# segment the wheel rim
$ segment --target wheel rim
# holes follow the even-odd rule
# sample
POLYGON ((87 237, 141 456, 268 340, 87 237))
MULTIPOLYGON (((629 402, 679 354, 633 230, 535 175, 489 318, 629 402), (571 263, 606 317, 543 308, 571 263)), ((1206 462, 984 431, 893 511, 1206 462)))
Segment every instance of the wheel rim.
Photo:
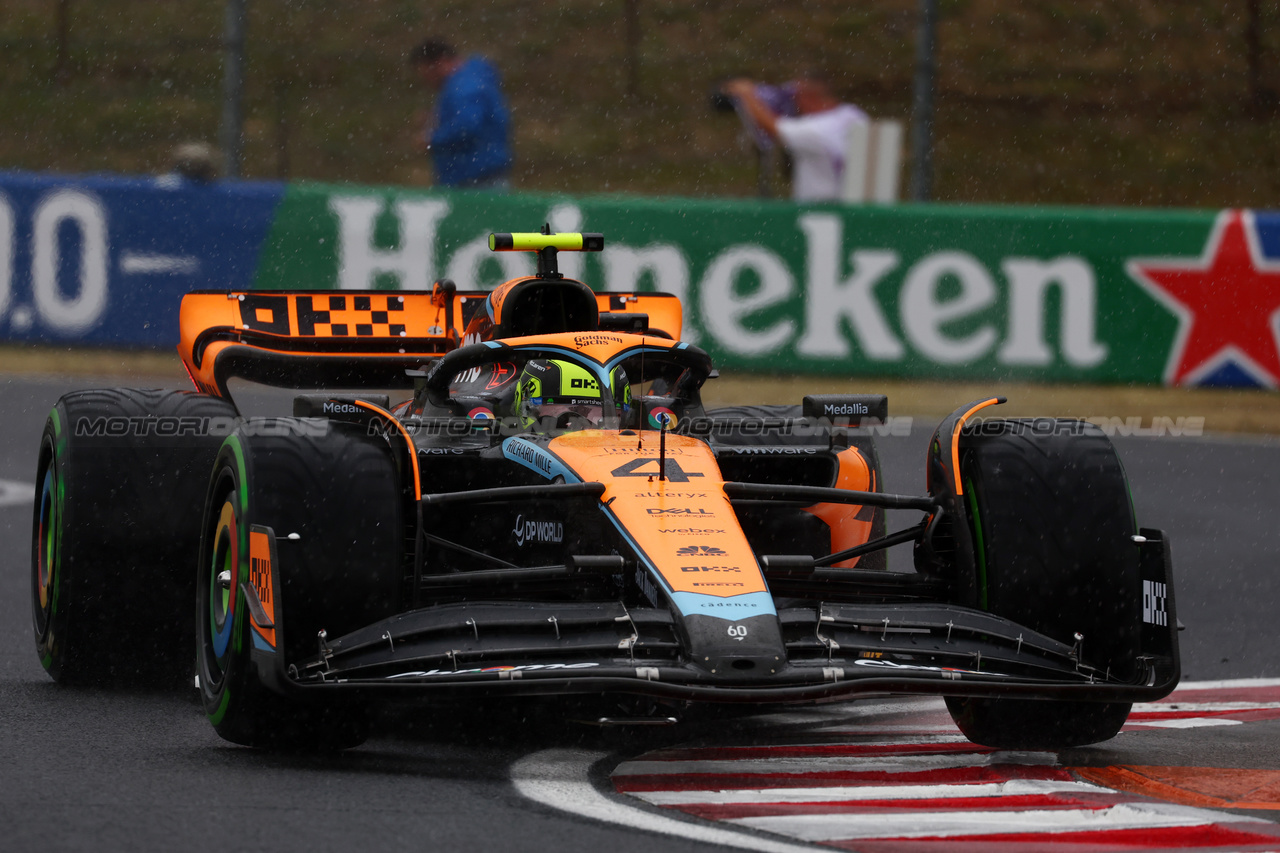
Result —
POLYGON ((208 614, 209 634, 212 639, 212 658, 220 672, 225 672, 231 649, 237 597, 234 593, 238 586, 240 547, 236 514, 232 500, 229 495, 222 508, 214 532, 208 583, 208 614))
POLYGON ((35 545, 33 549, 34 593, 33 610, 37 635, 43 638, 47 630, 49 621, 56 608, 57 598, 57 588, 55 574, 58 561, 58 540, 59 520, 57 493, 57 484, 51 463, 43 480, 35 526, 35 545))

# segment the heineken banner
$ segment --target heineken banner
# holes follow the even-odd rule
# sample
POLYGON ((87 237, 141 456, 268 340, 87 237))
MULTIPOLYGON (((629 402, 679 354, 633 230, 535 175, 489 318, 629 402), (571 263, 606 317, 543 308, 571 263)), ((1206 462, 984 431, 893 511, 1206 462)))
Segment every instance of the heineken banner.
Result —
POLYGON ((436 279, 451 278, 461 289, 486 289, 533 270, 533 256, 488 251, 490 231, 597 231, 605 234, 604 253, 560 255, 561 270, 599 290, 662 290, 679 295, 685 307, 685 338, 708 350, 722 368, 736 372, 1277 387, 1280 375, 1280 212, 1138 210, 917 205, 851 207, 737 200, 487 194, 307 184, 191 184, 172 179, 75 178, 0 172, 0 336, 2 340, 159 347, 177 342, 177 300, 190 289, 331 288, 428 289, 436 279))

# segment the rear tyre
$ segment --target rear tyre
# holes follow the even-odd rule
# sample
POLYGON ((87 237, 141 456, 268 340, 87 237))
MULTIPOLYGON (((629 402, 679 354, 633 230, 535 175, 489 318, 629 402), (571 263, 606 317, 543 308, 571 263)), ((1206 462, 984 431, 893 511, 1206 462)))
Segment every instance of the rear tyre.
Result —
POLYGON ((385 441, 347 433, 328 421, 288 419, 255 420, 227 440, 217 455, 209 490, 196 586, 197 667, 204 710, 220 736, 236 744, 268 749, 329 750, 354 747, 368 737, 367 717, 361 705, 320 696, 318 701, 287 696, 268 685, 284 683, 288 667, 316 654, 321 629, 332 639, 396 613, 402 579, 403 505, 394 463, 385 441), (279 596, 275 603, 275 646, 274 651, 252 624, 244 594, 249 570, 248 542, 250 525, 269 526, 276 535, 279 596))
MULTIPOLYGON (((1137 548, 1130 539, 1136 531, 1126 475, 1107 436, 1087 422, 1042 420, 986 422, 961 437, 961 469, 976 554, 978 607, 1071 645, 1081 633, 1081 663, 1121 680, 1134 674, 1139 647, 1141 587, 1137 548)), ((949 697, 946 702, 956 724, 971 741, 1000 748, 1059 749, 1099 742, 1114 736, 1126 720, 1131 705, 1120 703, 949 697)))
POLYGON ((41 439, 36 478, 38 493, 33 519, 31 580, 33 625, 38 657, 51 676, 60 683, 148 686, 174 686, 191 680, 191 658, 182 637, 191 636, 192 566, 199 548, 200 521, 208 472, 222 440, 239 418, 230 402, 197 393, 158 390, 106 389, 71 393, 59 400, 48 417, 41 439))

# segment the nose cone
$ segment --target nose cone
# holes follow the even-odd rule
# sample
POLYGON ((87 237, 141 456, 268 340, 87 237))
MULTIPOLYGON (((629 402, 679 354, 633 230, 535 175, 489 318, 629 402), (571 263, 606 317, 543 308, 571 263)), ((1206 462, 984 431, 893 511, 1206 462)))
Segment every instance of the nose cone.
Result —
POLYGON ((687 645, 693 663, 715 676, 717 680, 747 681, 767 678, 781 671, 787 663, 777 615, 770 613, 734 620, 724 619, 701 615, 688 615, 684 621, 687 645))

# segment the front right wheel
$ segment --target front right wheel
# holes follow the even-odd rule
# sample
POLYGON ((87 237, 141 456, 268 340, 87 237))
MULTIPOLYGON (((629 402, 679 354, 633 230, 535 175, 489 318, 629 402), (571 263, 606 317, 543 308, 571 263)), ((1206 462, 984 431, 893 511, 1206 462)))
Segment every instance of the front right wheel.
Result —
POLYGON ((200 520, 209 468, 226 433, 240 421, 230 401, 191 392, 114 388, 74 392, 61 397, 49 414, 41 439, 36 477, 38 491, 32 523, 31 598, 34 634, 38 657, 50 676, 59 683, 109 686, 177 687, 191 682, 190 646, 180 640, 191 635, 190 611, 192 568, 200 543, 200 520))
MULTIPOLYGON (((1109 438, 1094 425, 1082 421, 1041 419, 989 421, 967 429, 961 440, 961 470, 976 559, 978 607, 1068 644, 1079 644, 1081 662, 1105 677, 1125 679, 1134 674, 1139 648, 1141 585, 1135 523, 1126 475, 1109 438)), ((1026 699, 949 697, 946 702, 955 722, 970 741, 1007 749, 1062 749, 1113 738, 1128 717, 1129 703, 1026 699)))

